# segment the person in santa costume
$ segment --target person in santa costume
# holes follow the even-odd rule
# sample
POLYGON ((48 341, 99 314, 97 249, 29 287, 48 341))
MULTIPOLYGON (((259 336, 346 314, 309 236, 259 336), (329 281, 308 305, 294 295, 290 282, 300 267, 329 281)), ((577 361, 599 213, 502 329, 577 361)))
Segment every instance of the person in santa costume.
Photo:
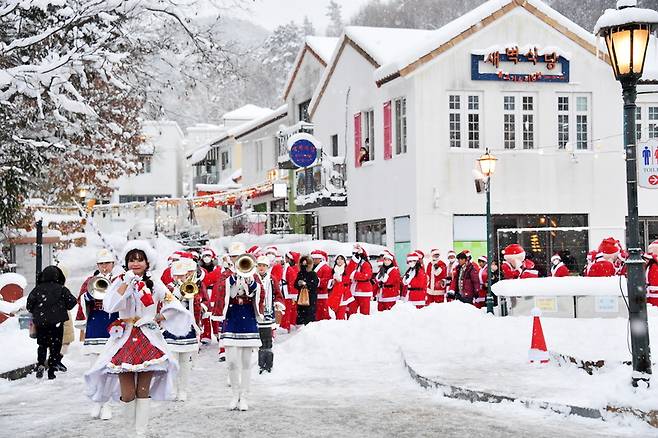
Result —
MULTIPOLYGON (((81 334, 84 338, 82 350, 84 355, 88 356, 91 362, 91 367, 97 361, 98 357, 103 350, 110 336, 107 327, 119 318, 118 311, 110 314, 103 309, 103 299, 105 292, 90 288, 90 282, 96 282, 100 279, 104 279, 108 286, 117 278, 112 275, 115 263, 114 255, 108 249, 101 249, 98 253, 96 258, 97 268, 92 275, 86 278, 81 287, 78 299, 78 310, 74 326, 81 330, 81 334)), ((92 403, 91 418, 99 418, 103 420, 109 420, 112 416, 110 403, 92 403)))
MULTIPOLYGON (((209 298, 209 306, 213 302, 211 294, 215 284, 221 278, 223 269, 219 263, 216 253, 211 248, 204 248, 201 252, 201 256, 198 262, 199 268, 205 272, 203 279, 203 283, 209 298)), ((212 309, 210 308, 202 314, 201 323, 201 327, 202 331, 200 339, 202 344, 210 344, 213 334, 218 338, 219 322, 211 320, 212 309)))
POLYGON ((509 244, 503 251, 504 262, 502 263, 501 268, 503 279, 516 279, 520 278, 523 268, 523 264, 526 254, 524 249, 519 244, 509 244))
POLYGON ((270 264, 272 259, 264 255, 260 255, 257 260, 257 264, 258 274, 264 297, 264 319, 258 323, 260 337, 262 345, 259 349, 258 355, 259 373, 268 372, 272 371, 274 355, 272 351, 273 331, 277 326, 275 313, 285 314, 285 308, 284 300, 280 290, 280 282, 273 277, 270 264))
POLYGON ((400 297, 402 283, 401 282, 401 275, 394 256, 390 251, 386 250, 381 254, 382 264, 375 278, 378 288, 378 295, 377 299, 379 312, 389 310, 396 304, 400 297))
POLYGON ((608 277, 615 276, 617 272, 615 268, 614 262, 617 258, 621 250, 621 246, 617 240, 611 237, 609 237, 602 241, 598 248, 598 252, 594 261, 588 272, 588 277, 608 277))
POLYGON ((157 278, 152 278, 149 272, 156 259, 153 249, 146 241, 130 241, 124 250, 125 272, 112 283, 103 300, 103 309, 109 313, 119 312, 119 319, 109 327, 110 337, 94 365, 84 376, 88 395, 94 402, 105 403, 112 399, 120 399, 124 407, 126 427, 134 429, 138 436, 145 436, 148 426, 151 400, 170 400, 179 366, 178 362, 168 349, 158 324, 174 334, 181 335, 186 333, 193 321, 193 317, 157 278))
POLYGON ((164 270, 161 276, 161 282, 171 290, 173 289, 173 279, 171 273, 171 265, 176 261, 180 260, 183 256, 191 258, 191 254, 187 253, 183 251, 176 251, 170 255, 167 259, 168 265, 164 270))
POLYGON ((370 315, 370 302, 373 296, 373 286, 371 282, 373 271, 367 253, 363 247, 358 243, 353 246, 352 256, 347 265, 346 272, 350 279, 351 284, 350 288, 354 301, 348 305, 348 310, 350 316, 358 312, 364 315, 370 315))
POLYGON ((584 268, 583 267, 582 276, 583 276, 587 277, 590 269, 593 264, 595 259, 598 252, 596 250, 592 250, 587 253, 586 260, 586 264, 584 268))
POLYGON ((447 269, 445 281, 445 288, 446 294, 450 287, 451 282, 453 273, 458 265, 456 257, 456 253, 453 249, 447 252, 447 260, 446 267, 447 269))
POLYGON ((473 304, 475 299, 478 295, 480 288, 480 280, 478 276, 478 269, 473 263, 469 261, 469 257, 466 251, 462 251, 457 255, 458 265, 453 273, 452 281, 450 287, 449 293, 450 298, 466 303, 473 304))
POLYGON ((643 257, 645 260, 645 276, 647 284, 647 303, 654 306, 658 306, 658 239, 652 242, 648 247, 646 252, 643 257))
POLYGON ((427 277, 420 256, 417 251, 408 254, 406 259, 407 263, 407 270, 401 280, 405 290, 406 301, 414 305, 419 309, 426 306, 427 298, 427 277))
POLYGON ((272 277, 279 285, 283 277, 283 259, 280 255, 277 247, 273 246, 267 246, 263 254, 270 259, 270 267, 269 272, 272 277))
POLYGON ((570 272, 567 266, 564 264, 560 255, 556 253, 551 258, 551 267, 550 271, 551 273, 551 277, 565 277, 570 275, 570 272))
POLYGON ((182 336, 177 336, 165 330, 163 335, 171 352, 176 355, 180 366, 180 370, 176 384, 176 400, 181 401, 187 400, 187 391, 190 373, 199 350, 199 337, 203 314, 207 312, 209 305, 205 287, 201 281, 196 278, 197 272, 197 266, 193 259, 183 258, 171 265, 171 270, 174 286, 173 294, 181 303, 184 307, 194 315, 194 322, 190 326, 187 333, 182 336), (184 285, 195 284, 198 290, 196 294, 189 293, 181 289, 184 285))
POLYGON ((318 277, 319 282, 317 289, 316 313, 315 320, 318 321, 330 319, 327 301, 329 297, 329 284, 333 277, 333 269, 327 264, 328 258, 327 253, 321 250, 315 250, 310 253, 314 264, 314 269, 318 277))
POLYGON ((440 252, 437 248, 430 251, 431 260, 426 269, 426 274, 428 279, 427 300, 427 304, 438 303, 443 303, 445 299, 445 284, 447 276, 447 266, 440 258, 440 252))
POLYGON ((481 256, 477 259, 478 269, 478 275, 480 286, 478 293, 474 301, 475 307, 480 308, 484 307, 486 301, 488 286, 487 282, 488 278, 487 266, 488 260, 486 256, 481 256))
POLYGON ((627 269, 626 262, 629 256, 628 250, 621 249, 619 254, 617 258, 614 262, 616 273, 616 275, 625 276, 627 275, 627 269))
POLYGON ((297 308, 296 303, 298 296, 298 291, 296 287, 295 282, 298 272, 298 267, 301 253, 290 251, 285 254, 282 275, 280 283, 280 287, 284 300, 286 311, 283 316, 281 323, 280 328, 289 331, 296 325, 297 315, 297 308))
POLYGON ((343 255, 339 255, 335 257, 332 275, 332 280, 330 283, 330 292, 328 301, 327 301, 329 308, 333 310, 335 315, 335 319, 339 320, 343 320, 347 319, 348 305, 355 300, 354 299, 351 294, 350 286, 351 284, 349 277, 346 273, 347 261, 343 255))
POLYGON ((521 273, 519 277, 520 279, 535 278, 539 278, 539 273, 536 267, 534 262, 530 259, 525 259, 522 264, 521 273))
POLYGON ((252 270, 247 272, 235 271, 229 276, 219 290, 219 300, 213 308, 213 313, 222 320, 222 332, 220 338, 220 345, 226 349, 226 361, 228 365, 229 379, 233 395, 229 404, 229 410, 236 410, 244 411, 248 410, 247 395, 250 388, 252 360, 254 350, 262 346, 258 324, 264 321, 264 294, 256 266, 252 270))

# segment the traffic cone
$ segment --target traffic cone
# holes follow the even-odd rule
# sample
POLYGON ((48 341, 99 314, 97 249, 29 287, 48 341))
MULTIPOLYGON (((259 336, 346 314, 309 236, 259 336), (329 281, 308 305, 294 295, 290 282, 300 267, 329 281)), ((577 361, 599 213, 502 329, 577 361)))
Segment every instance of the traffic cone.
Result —
POLYGON ((536 307, 532 309, 531 313, 533 317, 533 324, 531 344, 528 355, 530 363, 549 363, 549 356, 540 320, 541 311, 536 307))

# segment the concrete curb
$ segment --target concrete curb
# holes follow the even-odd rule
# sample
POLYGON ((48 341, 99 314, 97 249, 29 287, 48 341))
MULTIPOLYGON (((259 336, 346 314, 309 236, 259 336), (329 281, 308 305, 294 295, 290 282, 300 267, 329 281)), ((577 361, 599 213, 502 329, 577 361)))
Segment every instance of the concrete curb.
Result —
POLYGON ((637 409, 608 406, 601 409, 588 408, 576 406, 525 399, 473 390, 442 383, 419 374, 408 362, 402 352, 402 362, 412 378, 422 387, 428 389, 435 389, 441 391, 444 397, 473 402, 495 403, 510 402, 523 405, 527 408, 541 409, 567 416, 574 415, 585 418, 606 420, 616 414, 630 414, 654 427, 658 428, 658 411, 643 412, 637 409))
POLYGON ((31 373, 36 369, 37 365, 38 364, 34 363, 27 366, 8 371, 0 374, 0 378, 4 379, 13 380, 17 380, 25 377, 31 373))

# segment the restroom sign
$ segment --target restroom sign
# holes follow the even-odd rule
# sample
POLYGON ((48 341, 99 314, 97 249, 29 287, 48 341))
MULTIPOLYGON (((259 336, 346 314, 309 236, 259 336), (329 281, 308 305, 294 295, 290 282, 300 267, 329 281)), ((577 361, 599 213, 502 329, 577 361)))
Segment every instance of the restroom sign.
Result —
POLYGON ((651 189, 658 189, 658 140, 655 139, 648 142, 642 143, 638 145, 637 162, 638 160, 638 186, 651 189))

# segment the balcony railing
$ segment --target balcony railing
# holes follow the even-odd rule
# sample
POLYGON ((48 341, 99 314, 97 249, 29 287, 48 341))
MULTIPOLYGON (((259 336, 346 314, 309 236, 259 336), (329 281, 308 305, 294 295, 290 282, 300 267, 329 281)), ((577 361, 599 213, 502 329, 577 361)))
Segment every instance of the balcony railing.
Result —
POLYGON ((295 169, 295 166, 290 162, 287 145, 288 139, 293 135, 299 133, 306 133, 313 135, 314 125, 308 122, 300 121, 294 125, 280 130, 277 134, 278 150, 278 159, 277 161, 280 169, 295 169))
POLYGON ((317 219, 314 213, 309 212, 305 213, 275 212, 248 212, 224 220, 223 225, 224 236, 233 236, 245 233, 256 235, 273 234, 305 234, 318 237, 317 219))
POLYGON ((198 175, 193 177, 193 184, 195 188, 197 184, 215 184, 219 181, 217 175, 211 174, 201 174, 203 175, 198 175))
POLYGON ((346 177, 346 168, 344 162, 344 157, 337 157, 323 156, 321 162, 314 166, 304 169, 300 169, 296 172, 295 187, 295 203, 300 210, 305 210, 318 207, 327 206, 346 206, 347 202, 346 187, 345 183, 346 177))

